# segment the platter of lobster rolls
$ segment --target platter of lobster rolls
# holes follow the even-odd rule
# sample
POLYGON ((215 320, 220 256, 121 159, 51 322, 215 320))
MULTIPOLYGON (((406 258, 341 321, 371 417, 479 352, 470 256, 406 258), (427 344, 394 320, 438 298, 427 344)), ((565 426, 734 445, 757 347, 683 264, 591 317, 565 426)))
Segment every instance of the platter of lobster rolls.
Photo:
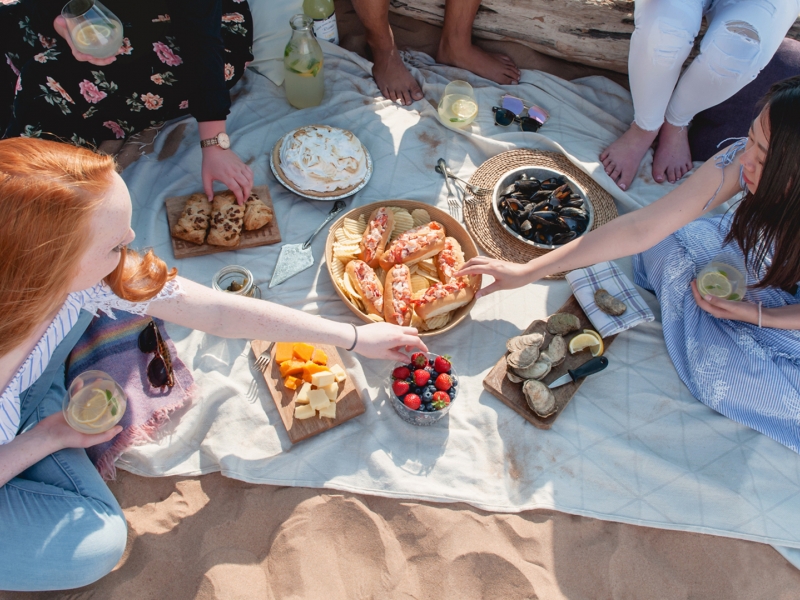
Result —
POLYGON ((406 200, 389 200, 353 209, 338 219, 330 228, 325 251, 326 264, 337 293, 353 312, 366 322, 383 321, 404 326, 415 326, 422 335, 434 335, 451 329, 464 319, 475 302, 474 294, 481 286, 481 277, 456 277, 456 273, 467 260, 478 255, 477 247, 463 226, 443 211, 422 202, 406 200))

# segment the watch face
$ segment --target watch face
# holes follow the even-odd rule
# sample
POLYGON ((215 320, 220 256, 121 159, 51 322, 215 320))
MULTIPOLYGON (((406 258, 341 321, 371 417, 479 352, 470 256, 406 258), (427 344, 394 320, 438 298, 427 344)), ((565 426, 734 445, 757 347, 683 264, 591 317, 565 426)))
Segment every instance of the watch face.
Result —
POLYGON ((224 133, 219 133, 217 137, 218 142, 219 146, 223 149, 230 149, 230 140, 228 135, 224 133))

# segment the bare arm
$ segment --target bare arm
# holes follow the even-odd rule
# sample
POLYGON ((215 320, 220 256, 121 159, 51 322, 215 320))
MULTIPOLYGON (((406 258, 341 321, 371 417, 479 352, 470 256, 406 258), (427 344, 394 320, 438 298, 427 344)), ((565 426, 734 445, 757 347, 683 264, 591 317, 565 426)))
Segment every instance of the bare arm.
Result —
MULTIPOLYGON (((714 194, 719 186, 723 172, 715 165, 713 157, 703 165, 682 185, 652 204, 614 220, 564 246, 522 265, 481 257, 470 260, 460 274, 486 274, 495 278, 495 282, 478 293, 479 298, 497 290, 519 287, 555 273, 567 271, 641 252, 653 246, 693 220, 704 214, 703 207, 714 194)), ((739 161, 735 161, 724 169, 724 182, 722 188, 709 209, 720 205, 739 192, 739 161)))
MULTIPOLYGON (((269 302, 247 298, 213 290, 197 283, 181 278, 180 283, 184 291, 182 296, 151 302, 148 313, 164 320, 226 338, 257 339, 273 341, 306 341, 350 348, 355 338, 354 328, 349 324, 337 322, 309 315, 300 311, 269 302)), ((386 323, 358 326, 358 341, 355 351, 368 357, 401 360, 407 359, 398 349, 405 348, 417 348, 427 351, 415 328, 401 327, 386 323)))

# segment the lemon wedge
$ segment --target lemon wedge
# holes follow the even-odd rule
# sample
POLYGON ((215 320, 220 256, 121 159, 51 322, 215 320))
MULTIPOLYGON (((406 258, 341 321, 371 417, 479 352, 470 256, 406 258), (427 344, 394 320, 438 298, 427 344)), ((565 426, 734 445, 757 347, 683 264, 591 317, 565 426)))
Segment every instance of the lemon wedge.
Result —
POLYGON ((454 101, 450 108, 451 111, 459 120, 464 121, 474 116, 478 112, 478 107, 476 103, 470 100, 464 99, 454 101))
POLYGON ((584 330, 583 332, 575 336, 569 343, 569 350, 572 355, 585 349, 589 349, 593 357, 596 357, 602 355, 604 348, 602 339, 597 332, 590 330, 584 330))
POLYGON ((709 294, 721 298, 726 298, 732 294, 733 288, 731 283, 723 272, 716 272, 712 271, 704 274, 698 283, 702 295, 709 294))
POLYGON ((88 24, 75 31, 75 41, 80 45, 88 47, 101 43, 99 38, 109 38, 111 34, 110 28, 102 24, 88 24))
POLYGON ((73 402, 69 408, 72 418, 78 423, 85 425, 95 424, 108 410, 109 406, 108 399, 103 389, 95 389, 89 399, 82 403, 78 402, 73 402))

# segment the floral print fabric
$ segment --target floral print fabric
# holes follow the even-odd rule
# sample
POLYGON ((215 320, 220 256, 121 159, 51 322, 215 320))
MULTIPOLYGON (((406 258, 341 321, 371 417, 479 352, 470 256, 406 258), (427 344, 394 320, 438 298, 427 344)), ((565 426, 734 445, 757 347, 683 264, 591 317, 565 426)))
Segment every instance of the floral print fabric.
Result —
MULTIPOLYGON (((124 39, 115 62, 103 67, 75 60, 67 42, 49 25, 58 13, 44 2, 34 8, 30 2, 0 0, 0 36, 5 65, 0 65, 0 132, 4 136, 47 137, 94 148, 106 139, 122 139, 146 128, 180 116, 192 114, 192 101, 205 91, 192 80, 197 64, 192 64, 192 49, 198 45, 182 37, 170 13, 171 4, 165 0, 138 0, 134 3, 111 0, 103 2, 123 21, 124 39), (33 18, 35 11, 47 13, 40 19, 33 18)), ((248 62, 252 60, 252 18, 245 0, 220 0, 206 3, 221 12, 221 20, 216 21, 222 40, 218 91, 232 87, 241 76, 248 62)), ((228 110, 225 106, 216 112, 220 115, 200 120, 222 119, 228 110)))

